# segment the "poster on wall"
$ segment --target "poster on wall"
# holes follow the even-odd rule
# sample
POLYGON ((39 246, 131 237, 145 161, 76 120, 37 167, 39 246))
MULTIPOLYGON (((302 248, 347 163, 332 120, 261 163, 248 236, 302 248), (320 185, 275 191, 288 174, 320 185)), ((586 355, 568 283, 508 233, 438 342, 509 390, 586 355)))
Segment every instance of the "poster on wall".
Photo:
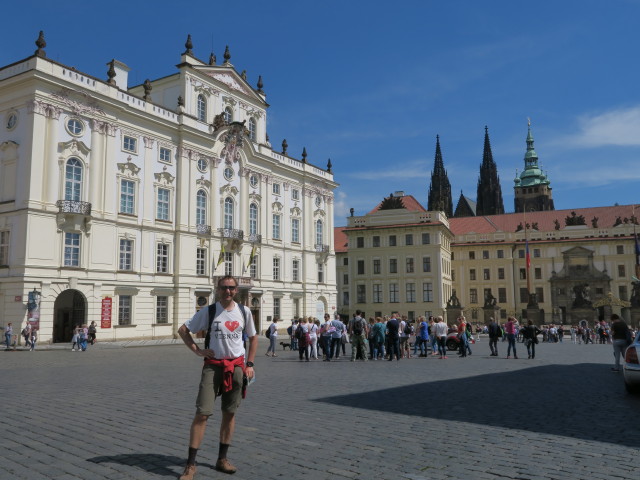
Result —
POLYGON ((101 312, 101 328, 103 329, 107 328, 111 328, 112 308, 112 297, 105 297, 102 299, 101 312))
POLYGON ((34 290, 28 293, 28 300, 27 305, 28 313, 27 320, 33 331, 34 330, 39 330, 40 309, 39 311, 41 295, 42 294, 34 289, 34 290))

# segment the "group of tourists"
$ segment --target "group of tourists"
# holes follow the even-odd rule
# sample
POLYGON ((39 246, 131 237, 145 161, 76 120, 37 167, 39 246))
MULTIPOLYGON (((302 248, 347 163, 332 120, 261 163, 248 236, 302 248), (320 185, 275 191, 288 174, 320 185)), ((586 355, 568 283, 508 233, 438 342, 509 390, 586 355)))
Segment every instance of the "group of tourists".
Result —
POLYGON ((92 321, 88 327, 86 324, 80 325, 76 325, 73 331, 72 342, 72 346, 71 350, 76 352, 76 346, 78 351, 86 352, 87 344, 94 345, 96 341, 96 328, 95 321, 92 321))
MULTIPOLYGON (((19 334, 24 339, 24 343, 27 349, 31 351, 35 349, 38 337, 38 329, 33 327, 27 319, 26 324, 19 334)), ((4 327, 5 341, 5 348, 7 351, 16 349, 17 343, 17 336, 12 332, 14 331, 12 322, 10 322, 4 327)))

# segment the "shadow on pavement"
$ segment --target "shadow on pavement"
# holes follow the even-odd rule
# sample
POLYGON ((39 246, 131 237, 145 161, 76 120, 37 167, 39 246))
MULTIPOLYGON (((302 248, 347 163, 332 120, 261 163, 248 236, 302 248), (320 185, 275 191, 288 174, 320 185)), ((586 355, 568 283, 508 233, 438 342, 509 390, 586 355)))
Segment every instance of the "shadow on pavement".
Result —
POLYGON ((348 407, 451 421, 458 421, 511 429, 619 444, 631 447, 640 447, 640 431, 634 427, 640 403, 640 398, 625 394, 621 376, 612 372, 601 364, 541 366, 508 372, 422 383, 406 386, 345 395, 317 398, 313 401, 348 407))
MULTIPOLYGON (((180 457, 156 454, 135 453, 133 454, 123 454, 108 456, 103 456, 88 458, 87 461, 98 464, 107 463, 114 463, 136 467, 156 475, 167 476, 174 478, 181 473, 184 467, 186 459, 180 457)), ((205 463, 199 463, 197 465, 207 468, 212 468, 215 466, 205 463)))

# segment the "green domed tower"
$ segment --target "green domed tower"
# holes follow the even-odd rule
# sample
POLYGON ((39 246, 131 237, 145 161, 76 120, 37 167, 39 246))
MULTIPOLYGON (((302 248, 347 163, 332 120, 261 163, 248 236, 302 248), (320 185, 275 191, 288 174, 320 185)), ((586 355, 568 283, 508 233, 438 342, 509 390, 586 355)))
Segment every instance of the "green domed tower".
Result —
POLYGON ((549 179, 542 171, 538 165, 538 157, 534 148, 534 140, 531 131, 531 125, 529 121, 528 125, 527 148, 524 159, 525 167, 520 175, 516 174, 514 189, 515 198, 514 200, 516 213, 526 211, 540 211, 555 210, 552 195, 552 190, 549 179))

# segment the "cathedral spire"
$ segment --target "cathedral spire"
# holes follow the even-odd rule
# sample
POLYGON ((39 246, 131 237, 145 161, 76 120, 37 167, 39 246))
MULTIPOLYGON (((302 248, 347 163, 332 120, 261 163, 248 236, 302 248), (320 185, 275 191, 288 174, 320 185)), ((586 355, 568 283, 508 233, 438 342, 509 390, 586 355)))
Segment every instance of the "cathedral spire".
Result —
POLYGON ((434 166, 431 177, 431 184, 429 188, 428 205, 428 210, 433 211, 443 211, 450 219, 453 215, 453 209, 450 183, 444 166, 439 139, 439 134, 436 137, 436 149, 435 153, 434 166))
POLYGON ((495 215, 504 213, 504 206, 499 177, 497 171, 497 166, 493 158, 487 126, 485 126, 485 131, 483 155, 483 159, 480 168, 480 174, 477 189, 477 196, 476 215, 495 215))

